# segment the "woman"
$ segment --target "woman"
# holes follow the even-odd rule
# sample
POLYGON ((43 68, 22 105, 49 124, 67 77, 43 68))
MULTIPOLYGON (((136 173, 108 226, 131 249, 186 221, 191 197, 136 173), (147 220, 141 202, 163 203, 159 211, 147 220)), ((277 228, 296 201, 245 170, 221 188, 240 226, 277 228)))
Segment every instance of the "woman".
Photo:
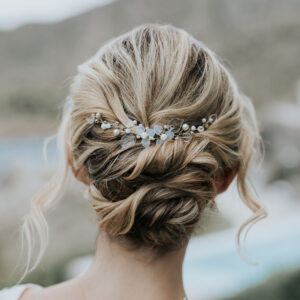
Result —
POLYGON ((37 266, 42 256, 47 242, 47 226, 42 211, 59 198, 70 168, 77 179, 85 184, 93 201, 93 207, 99 218, 98 246, 94 261, 87 272, 71 280, 45 288, 35 285, 18 285, 1 292, 11 299, 30 300, 34 299, 113 300, 125 299, 162 300, 187 299, 182 280, 182 265, 187 244, 205 209, 214 206, 216 196, 225 191, 235 177, 241 198, 253 212, 253 217, 245 222, 238 233, 238 237, 246 226, 265 216, 265 212, 252 197, 246 183, 246 176, 249 164, 261 141, 251 101, 240 92, 232 76, 212 51, 185 31, 170 25, 144 24, 110 41, 101 47, 95 56, 80 66, 71 86, 58 135, 58 140, 62 154, 61 166, 47 186, 33 199, 31 210, 23 227, 29 250, 25 275, 37 266), (36 232, 41 244, 40 254, 31 266, 33 238, 36 232))

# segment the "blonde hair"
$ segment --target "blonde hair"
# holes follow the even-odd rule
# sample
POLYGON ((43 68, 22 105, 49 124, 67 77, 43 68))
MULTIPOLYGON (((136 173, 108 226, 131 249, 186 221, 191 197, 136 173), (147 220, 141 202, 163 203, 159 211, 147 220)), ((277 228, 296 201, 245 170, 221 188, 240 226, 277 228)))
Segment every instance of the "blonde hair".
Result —
POLYGON ((31 210, 24 222, 23 235, 29 247, 24 275, 34 269, 41 259, 46 248, 48 237, 48 226, 42 212, 60 197, 70 168, 67 158, 67 150, 71 151, 75 170, 84 170, 93 200, 93 208, 99 216, 99 227, 103 229, 112 237, 127 241, 136 246, 144 246, 160 252, 173 250, 187 242, 200 219, 201 214, 206 207, 215 205, 214 200, 217 194, 215 178, 229 170, 237 170, 237 182, 238 190, 244 203, 253 211, 253 216, 242 225, 237 235, 237 239, 239 246, 241 232, 248 226, 266 216, 265 210, 253 199, 248 186, 246 177, 249 164, 254 154, 260 152, 262 144, 253 107, 250 99, 240 92, 234 79, 215 54, 202 43, 183 30, 170 25, 143 24, 103 45, 93 57, 78 67, 78 72, 73 81, 65 105, 57 139, 61 153, 62 160, 59 168, 50 181, 31 202, 31 210), (114 136, 111 130, 103 130, 98 126, 90 127, 86 120, 87 115, 99 111, 107 121, 117 121, 126 126, 131 119, 136 119, 145 126, 161 125, 174 118, 184 119, 188 124, 192 124, 205 116, 216 114, 218 119, 204 132, 195 132, 192 139, 186 142, 181 139, 171 140, 145 148, 139 143, 126 149, 120 148, 119 137, 114 136), (32 265, 32 257, 36 233, 40 244, 39 253, 32 265))

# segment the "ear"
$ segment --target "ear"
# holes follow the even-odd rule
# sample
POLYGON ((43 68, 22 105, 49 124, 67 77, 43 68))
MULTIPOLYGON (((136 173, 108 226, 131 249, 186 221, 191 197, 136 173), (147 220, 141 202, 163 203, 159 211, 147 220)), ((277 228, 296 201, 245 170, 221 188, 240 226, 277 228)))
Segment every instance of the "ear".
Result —
POLYGON ((67 146, 67 157, 68 163, 70 166, 72 170, 72 172, 75 178, 80 181, 86 185, 89 185, 85 171, 83 167, 82 167, 79 169, 75 169, 73 162, 73 156, 69 146, 67 146))
POLYGON ((235 177, 237 173, 237 169, 227 169, 223 171, 223 173, 216 175, 215 180, 217 191, 218 194, 225 192, 235 177))

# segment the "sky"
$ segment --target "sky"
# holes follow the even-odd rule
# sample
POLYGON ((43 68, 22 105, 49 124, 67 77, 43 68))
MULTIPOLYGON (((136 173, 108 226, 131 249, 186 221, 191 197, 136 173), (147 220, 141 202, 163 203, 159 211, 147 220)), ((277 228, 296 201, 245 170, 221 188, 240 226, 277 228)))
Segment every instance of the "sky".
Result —
POLYGON ((78 15, 84 12, 109 3, 116 0, 0 0, 0 30, 11 30, 30 23, 51 23, 59 21, 75 15, 78 15))

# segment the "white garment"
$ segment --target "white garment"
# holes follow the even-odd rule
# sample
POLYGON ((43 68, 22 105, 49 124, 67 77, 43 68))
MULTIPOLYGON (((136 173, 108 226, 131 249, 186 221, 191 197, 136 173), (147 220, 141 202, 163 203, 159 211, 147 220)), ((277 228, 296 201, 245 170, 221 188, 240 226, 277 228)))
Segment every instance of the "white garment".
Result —
POLYGON ((0 300, 18 300, 26 289, 29 288, 33 287, 34 288, 42 288, 41 286, 34 284, 23 284, 21 285, 17 285, 7 288, 0 290, 0 300))

